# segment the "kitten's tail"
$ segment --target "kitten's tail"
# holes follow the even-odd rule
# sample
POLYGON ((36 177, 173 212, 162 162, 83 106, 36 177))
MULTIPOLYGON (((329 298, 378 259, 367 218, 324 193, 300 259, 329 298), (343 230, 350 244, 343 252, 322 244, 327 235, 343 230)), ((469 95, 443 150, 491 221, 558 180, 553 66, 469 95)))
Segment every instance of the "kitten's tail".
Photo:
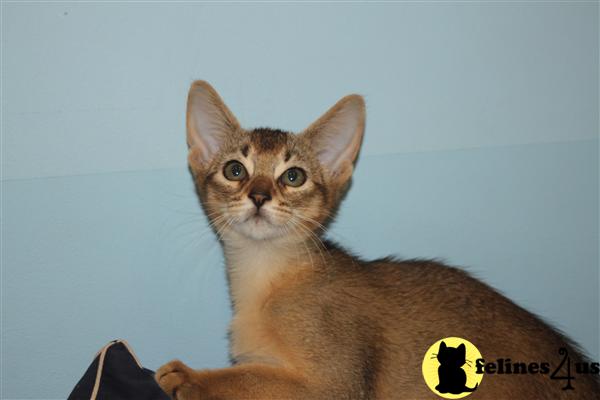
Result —
POLYGON ((478 383, 477 383, 474 388, 470 388, 465 386, 465 387, 463 391, 464 392, 474 392, 478 387, 478 383))

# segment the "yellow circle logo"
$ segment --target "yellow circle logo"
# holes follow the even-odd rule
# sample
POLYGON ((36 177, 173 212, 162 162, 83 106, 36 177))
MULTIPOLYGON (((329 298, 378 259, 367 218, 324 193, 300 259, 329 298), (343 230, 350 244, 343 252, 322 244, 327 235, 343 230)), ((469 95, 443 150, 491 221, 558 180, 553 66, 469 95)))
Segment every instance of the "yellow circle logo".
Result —
POLYGON ((477 348, 469 341, 458 337, 448 337, 435 342, 427 351, 424 357, 422 365, 422 372, 427 386, 436 394, 441 397, 448 399, 457 399, 465 397, 478 389, 483 378, 483 374, 476 374, 475 363, 477 359, 482 358, 481 354, 477 348))

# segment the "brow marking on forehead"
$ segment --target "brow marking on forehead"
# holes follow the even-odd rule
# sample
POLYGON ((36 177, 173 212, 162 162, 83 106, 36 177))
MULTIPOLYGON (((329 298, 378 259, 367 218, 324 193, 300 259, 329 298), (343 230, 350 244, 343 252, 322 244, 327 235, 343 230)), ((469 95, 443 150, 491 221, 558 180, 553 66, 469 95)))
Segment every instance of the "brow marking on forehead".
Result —
POLYGON ((263 128, 257 128, 250 132, 250 139, 254 149, 257 153, 265 152, 276 153, 280 151, 287 143, 288 134, 285 132, 277 129, 263 128))
POLYGON ((249 146, 247 144, 242 147, 241 152, 244 157, 247 157, 248 155, 249 150, 249 146))
POLYGON ((285 162, 289 161, 292 155, 290 151, 288 150, 287 150, 284 157, 284 162, 285 162))

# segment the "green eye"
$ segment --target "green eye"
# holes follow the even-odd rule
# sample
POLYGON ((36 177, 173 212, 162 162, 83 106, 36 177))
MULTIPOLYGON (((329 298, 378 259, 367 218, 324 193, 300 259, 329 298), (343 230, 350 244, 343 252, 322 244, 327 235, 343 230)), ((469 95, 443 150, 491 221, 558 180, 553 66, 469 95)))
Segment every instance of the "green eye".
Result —
POLYGON ((233 160, 227 163, 224 168, 223 173, 225 177, 229 180, 234 181, 241 181, 246 177, 247 173, 245 168, 241 162, 233 160))
POLYGON ((283 184, 294 187, 298 187, 305 183, 306 179, 306 173, 300 168, 294 167, 287 170, 281 175, 280 179, 283 184))

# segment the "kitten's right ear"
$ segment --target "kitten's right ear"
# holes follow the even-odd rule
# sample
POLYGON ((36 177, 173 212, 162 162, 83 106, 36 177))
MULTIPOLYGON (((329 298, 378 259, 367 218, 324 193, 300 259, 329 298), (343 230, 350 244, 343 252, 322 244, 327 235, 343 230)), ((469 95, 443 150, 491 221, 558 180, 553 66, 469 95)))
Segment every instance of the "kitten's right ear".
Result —
POLYGON ((365 103, 362 96, 355 94, 344 97, 340 100, 316 121, 311 124, 302 134, 309 142, 316 154, 319 161, 331 178, 343 183, 347 181, 352 174, 354 164, 358 155, 361 145, 365 127, 365 103))
POLYGON ((194 152, 198 162, 203 164, 209 162, 218 150, 224 138, 241 128, 239 123, 212 86, 205 81, 194 81, 191 86, 188 94, 186 123, 187 129, 187 142, 190 150, 194 152))

